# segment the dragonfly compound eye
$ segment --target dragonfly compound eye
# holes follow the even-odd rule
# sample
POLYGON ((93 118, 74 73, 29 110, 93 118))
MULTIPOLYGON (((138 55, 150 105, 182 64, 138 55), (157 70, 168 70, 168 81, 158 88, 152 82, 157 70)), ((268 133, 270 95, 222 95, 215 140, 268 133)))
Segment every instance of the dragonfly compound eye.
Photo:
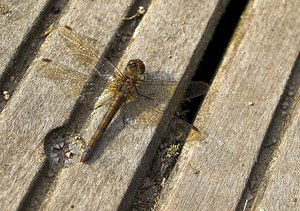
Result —
POLYGON ((139 59, 132 59, 134 60, 130 60, 127 65, 130 69, 131 71, 136 72, 137 72, 142 75, 143 73, 144 75, 145 70, 145 66, 143 62, 139 59))
POLYGON ((136 70, 138 68, 136 63, 130 63, 130 66, 131 70, 136 70))

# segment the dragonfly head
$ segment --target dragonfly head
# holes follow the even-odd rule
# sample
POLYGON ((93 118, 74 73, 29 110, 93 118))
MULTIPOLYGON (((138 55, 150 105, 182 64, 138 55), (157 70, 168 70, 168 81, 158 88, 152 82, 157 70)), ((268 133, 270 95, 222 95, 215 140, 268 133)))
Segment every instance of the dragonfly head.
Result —
POLYGON ((144 74, 145 70, 145 66, 143 62, 139 59, 131 59, 133 60, 129 60, 129 62, 128 62, 125 70, 125 74, 128 76, 135 77, 139 77, 144 74))

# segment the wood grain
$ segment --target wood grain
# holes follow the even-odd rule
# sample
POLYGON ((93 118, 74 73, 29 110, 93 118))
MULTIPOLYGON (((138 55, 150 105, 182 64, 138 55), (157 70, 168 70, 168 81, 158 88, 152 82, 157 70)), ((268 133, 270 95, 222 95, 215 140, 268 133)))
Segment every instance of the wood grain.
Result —
POLYGON ((39 19, 49 1, 50 0, 34 1, 24 1, 13 0, 9 1, 2 1, 0 4, 5 9, 3 13, 0 13, 0 76, 0 80, 4 71, 8 66, 12 59, 16 54, 19 49, 20 45, 26 40, 28 35, 35 26, 36 23, 39 19))
MULTIPOLYGON (((158 146, 158 139, 153 138, 167 125, 163 125, 156 131, 156 127, 142 128, 127 127, 122 130, 121 121, 114 121, 108 130, 104 139, 97 151, 94 160, 88 165, 77 164, 62 171, 56 183, 56 188, 49 196, 44 206, 46 210, 68 209, 71 205, 74 210, 115 210, 121 207, 123 209, 130 203, 130 199, 134 196, 133 188, 137 178, 148 168, 147 166, 158 146)), ((136 31, 119 65, 121 69, 129 59, 139 58, 145 62, 147 72, 151 74, 156 71, 166 74, 172 79, 181 80, 180 87, 187 86, 187 82, 192 76, 213 32, 218 19, 224 10, 227 1, 179 1, 175 4, 172 0, 165 1, 157 0, 151 2, 151 5, 136 31)), ((104 111, 95 111, 91 116, 82 132, 85 140, 91 137, 104 111)), ((171 113, 180 99, 175 99, 167 112, 171 113)))
MULTIPOLYGON (((259 190, 252 207, 252 210, 300 210, 300 205, 299 203, 300 193, 299 189, 300 185, 300 173, 299 169, 300 161, 300 149, 299 144, 300 136, 299 131, 300 121, 300 90, 298 89, 295 96, 292 96, 293 102, 291 109, 289 113, 290 118, 286 123, 285 131, 281 139, 276 141, 280 143, 273 154, 274 155, 263 180, 263 184, 259 190)), ((299 76, 300 70, 300 62, 299 60, 295 70, 298 79, 296 83, 298 83, 300 78, 299 76)))
MULTIPOLYGON (((43 142, 47 134, 54 129, 61 126, 67 122, 82 88, 88 78, 82 77, 80 66, 76 66, 79 73, 62 74, 62 80, 55 80, 55 77, 43 73, 42 63, 37 60, 32 65, 19 85, 17 89, 0 116, 1 166, 0 199, 3 210, 13 210, 17 209, 24 196, 28 193, 30 186, 46 161, 44 150, 43 142), (67 93, 75 87, 75 91, 70 95, 67 93)), ((67 24, 75 28, 79 27, 81 32, 87 32, 93 38, 99 40, 98 51, 103 52, 105 47, 121 23, 131 2, 128 0, 121 4, 117 3, 103 3, 95 1, 74 1, 69 5, 69 9, 64 15, 60 21, 62 25, 67 24)), ((72 66, 66 55, 71 52, 64 51, 56 33, 51 33, 41 48, 38 56, 55 59, 60 62, 67 65, 72 66)), ((6 42, 10 42, 10 38, 5 36, 6 42)), ((31 16, 25 13, 24 17, 31 16)))
POLYGON ((173 172, 170 183, 164 188, 160 210, 232 210, 236 208, 247 182, 249 175, 258 155, 261 145, 292 69, 300 49, 299 7, 300 2, 296 0, 287 2, 276 0, 261 1, 255 0, 250 2, 245 13, 244 13, 220 67, 202 108, 196 120, 196 125, 206 130, 209 135, 206 141, 199 143, 189 143, 185 145, 178 164, 173 172))

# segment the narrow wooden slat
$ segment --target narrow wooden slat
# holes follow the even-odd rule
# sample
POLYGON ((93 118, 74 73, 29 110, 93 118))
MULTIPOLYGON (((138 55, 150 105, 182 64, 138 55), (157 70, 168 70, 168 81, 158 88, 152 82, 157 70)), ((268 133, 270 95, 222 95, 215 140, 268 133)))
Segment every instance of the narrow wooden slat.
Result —
POLYGON ((0 13, 0 74, 0 78, 7 67, 10 61, 15 55, 21 43, 25 40, 29 33, 32 29, 43 11, 49 0, 35 1, 22 1, 12 0, 10 1, 1 1, 0 5, 3 9, 3 14, 0 13))
MULTIPOLYGON (((300 91, 299 88, 294 97, 293 95, 293 100, 294 104, 289 114, 291 118, 287 123, 288 125, 285 131, 285 133, 281 140, 277 141, 281 143, 274 153, 274 158, 271 162, 271 164, 267 171, 264 183, 261 189, 259 190, 252 207, 253 210, 300 210, 300 203, 299 205, 300 193, 299 189, 300 185, 300 172, 299 168, 300 164, 300 147, 299 143, 300 137, 299 131, 300 119, 300 91)), ((295 70, 300 74, 300 63, 298 60, 298 64, 295 70)))
MULTIPOLYGON (((40 62, 35 62, 30 68, 0 116, 1 163, 0 172, 0 199, 3 210, 14 210, 19 206, 21 201, 29 189, 30 185, 46 161, 44 153, 43 141, 46 135, 55 128, 59 127, 66 123, 73 108, 87 79, 81 74, 77 72, 58 72, 46 71, 40 62)), ((94 1, 72 1, 68 11, 62 18, 60 23, 76 27, 81 27, 81 30, 86 31, 93 38, 100 40, 98 50, 103 53, 105 47, 120 25, 125 14, 132 1, 128 0, 121 4, 117 3, 102 3, 94 1)), ((68 60, 66 54, 70 53, 63 50, 61 43, 58 38, 57 34, 54 33, 49 36, 39 52, 39 56, 55 59, 62 63, 67 64, 68 60)), ((76 70, 81 71, 79 66, 76 70)))
MULTIPOLYGON (((183 83, 179 86, 183 87, 185 82, 190 78, 197 65, 196 58, 199 61, 206 47, 218 19, 222 13, 226 3, 223 1, 201 1, 197 0, 189 1, 178 1, 175 5, 173 0, 157 0, 153 1, 135 33, 132 41, 121 61, 121 68, 130 59, 139 58, 145 62, 146 70, 150 74, 160 70, 160 76, 158 73, 156 77, 160 78, 162 73, 167 74, 170 78, 178 80, 182 79, 183 83)), ((75 210, 116 210, 119 206, 133 179, 136 174, 140 174, 144 169, 138 167, 144 163, 143 157, 151 158, 150 154, 158 147, 156 140, 151 141, 155 131, 156 127, 142 128, 122 127, 122 121, 115 121, 107 131, 105 138, 95 154, 95 159, 89 165, 83 165, 79 164, 62 171, 56 183, 56 188, 48 198, 44 207, 48 210, 63 210, 71 207, 75 210), (148 149, 150 153, 146 153, 148 149)), ((104 111, 100 109, 92 115, 87 125, 83 130, 85 140, 91 137, 104 111)), ((126 200, 125 205, 134 194, 129 191, 126 195, 126 200)), ((168 112, 174 110, 179 99, 173 105, 168 112)))
POLYGON ((206 130, 209 135, 204 142, 186 144, 183 150, 179 161, 171 177, 170 182, 164 189, 161 204, 161 210, 234 210, 237 206, 244 189, 252 167, 258 155, 259 150, 273 115, 300 49, 299 7, 300 2, 296 0, 285 2, 278 0, 259 1, 255 0, 248 5, 236 32, 220 67, 217 75, 206 98, 201 111, 197 118, 196 125, 206 130))

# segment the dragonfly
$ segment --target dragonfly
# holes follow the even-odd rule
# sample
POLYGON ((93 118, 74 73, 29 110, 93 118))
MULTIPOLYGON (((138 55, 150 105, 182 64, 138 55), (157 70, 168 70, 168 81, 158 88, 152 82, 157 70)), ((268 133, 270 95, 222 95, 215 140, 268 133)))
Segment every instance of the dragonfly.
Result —
MULTIPOLYGON (((98 109, 108 105, 105 114, 94 133, 87 143, 80 160, 81 162, 86 163, 91 159, 98 144, 103 137, 108 127, 111 123, 118 112, 122 110, 123 116, 123 123, 128 124, 133 118, 138 124, 136 125, 152 126, 164 121, 161 117, 163 112, 163 105, 166 98, 173 94, 179 82, 169 77, 162 79, 161 75, 156 75, 155 72, 151 74, 147 74, 145 65, 142 60, 135 58, 128 61, 124 71, 121 71, 107 59, 99 55, 93 46, 86 41, 82 36, 78 34, 69 26, 58 26, 56 29, 65 44, 71 51, 74 56, 88 68, 87 72, 96 72, 96 83, 102 87, 101 94, 94 106, 94 109, 98 109), (103 65, 105 70, 99 70, 99 64, 103 65)), ((81 77, 73 70, 61 64, 50 59, 43 58, 42 61, 46 63, 43 68, 42 72, 49 74, 49 72, 74 72, 69 74, 73 80, 81 77)), ((194 88, 195 93, 187 93, 188 98, 204 95, 208 91, 209 87, 207 83, 199 81, 195 81, 190 84, 188 89, 194 88)), ((197 138, 201 138, 200 130, 194 126, 182 120, 178 120, 177 123, 186 130, 192 130, 198 134, 197 138)))

